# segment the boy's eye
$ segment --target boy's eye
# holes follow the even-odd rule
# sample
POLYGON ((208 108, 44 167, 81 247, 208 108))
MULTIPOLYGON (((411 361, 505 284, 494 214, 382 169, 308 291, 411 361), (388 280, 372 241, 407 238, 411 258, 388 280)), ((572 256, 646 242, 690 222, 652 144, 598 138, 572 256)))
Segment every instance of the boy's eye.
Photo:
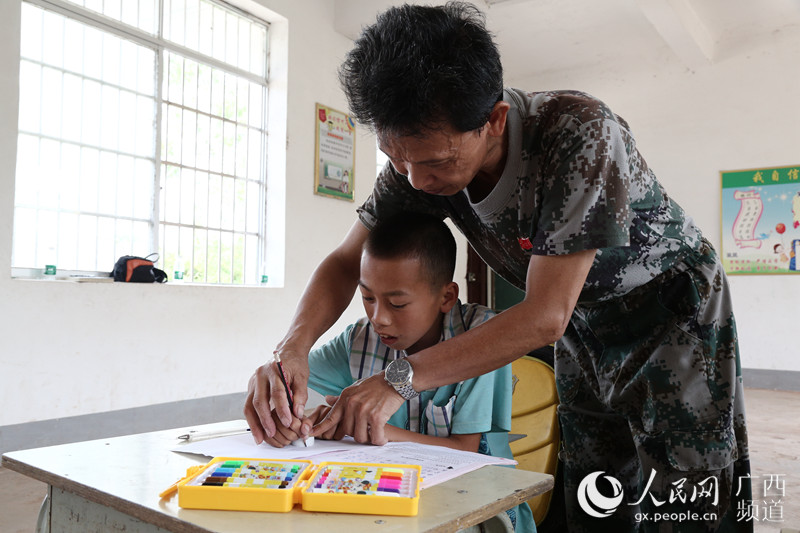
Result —
POLYGON ((407 303, 400 304, 396 303, 390 303, 391 306, 396 309, 401 309, 407 306, 407 303))
POLYGON ((374 301, 374 297, 367 295, 362 294, 362 300, 367 301, 365 302, 370 302, 374 301))

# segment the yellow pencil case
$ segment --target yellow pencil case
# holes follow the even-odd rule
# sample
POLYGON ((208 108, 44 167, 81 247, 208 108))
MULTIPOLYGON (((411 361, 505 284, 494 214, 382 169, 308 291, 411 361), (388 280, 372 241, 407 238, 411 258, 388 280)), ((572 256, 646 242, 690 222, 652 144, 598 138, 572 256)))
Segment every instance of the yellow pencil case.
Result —
POLYGON ((290 461, 278 460, 218 457, 206 464, 189 468, 186 476, 177 483, 178 505, 183 508, 252 511, 289 512, 295 504, 300 483, 312 474, 312 462, 305 460, 294 460, 290 461))
POLYGON ((218 457, 206 464, 189 468, 185 477, 161 494, 162 498, 176 489, 178 493, 178 505, 183 508, 250 511, 289 512, 297 502, 307 511, 413 516, 417 514, 421 479, 419 466, 330 462, 314 465, 309 461, 218 457))

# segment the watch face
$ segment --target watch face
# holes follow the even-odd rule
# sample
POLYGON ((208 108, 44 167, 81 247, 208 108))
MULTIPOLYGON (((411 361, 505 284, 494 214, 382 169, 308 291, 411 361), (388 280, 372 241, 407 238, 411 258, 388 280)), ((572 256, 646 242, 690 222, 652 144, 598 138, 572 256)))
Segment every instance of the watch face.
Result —
POLYGON ((392 362, 386 369, 385 377, 388 382, 392 384, 401 385, 408 381, 411 367, 410 363, 404 359, 399 359, 392 362))

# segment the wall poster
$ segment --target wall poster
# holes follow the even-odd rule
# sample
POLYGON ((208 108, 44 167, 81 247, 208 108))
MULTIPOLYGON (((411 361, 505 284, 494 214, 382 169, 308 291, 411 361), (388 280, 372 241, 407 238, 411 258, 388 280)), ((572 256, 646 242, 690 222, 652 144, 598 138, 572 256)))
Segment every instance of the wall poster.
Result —
POLYGON ((317 194, 352 201, 354 200, 354 164, 355 142, 355 122, 350 116, 329 107, 316 103, 315 132, 316 141, 315 160, 315 180, 314 191, 317 194))
POLYGON ((798 256, 800 252, 800 164, 796 166, 729 171, 721 171, 722 209, 722 237, 721 258, 727 274, 790 274, 799 272, 798 256))

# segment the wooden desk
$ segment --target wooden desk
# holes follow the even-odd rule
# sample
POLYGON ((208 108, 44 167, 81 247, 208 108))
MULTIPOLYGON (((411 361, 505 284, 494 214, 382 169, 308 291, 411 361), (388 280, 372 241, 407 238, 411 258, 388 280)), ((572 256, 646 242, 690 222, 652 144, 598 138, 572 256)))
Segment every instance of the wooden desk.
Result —
POLYGON ((297 508, 288 513, 239 512, 180 509, 175 495, 165 500, 159 500, 158 494, 186 473, 188 467, 208 461, 202 456, 172 452, 177 436, 191 429, 210 431, 226 429, 233 423, 227 422, 6 453, 2 458, 3 466, 49 484, 49 497, 44 511, 49 514, 50 531, 67 532, 122 531, 133 532, 250 532, 254 531, 289 532, 322 531, 326 533, 379 532, 453 531, 476 524, 552 488, 554 479, 548 475, 497 466, 488 466, 422 491, 417 517, 402 517, 305 512, 297 508))

